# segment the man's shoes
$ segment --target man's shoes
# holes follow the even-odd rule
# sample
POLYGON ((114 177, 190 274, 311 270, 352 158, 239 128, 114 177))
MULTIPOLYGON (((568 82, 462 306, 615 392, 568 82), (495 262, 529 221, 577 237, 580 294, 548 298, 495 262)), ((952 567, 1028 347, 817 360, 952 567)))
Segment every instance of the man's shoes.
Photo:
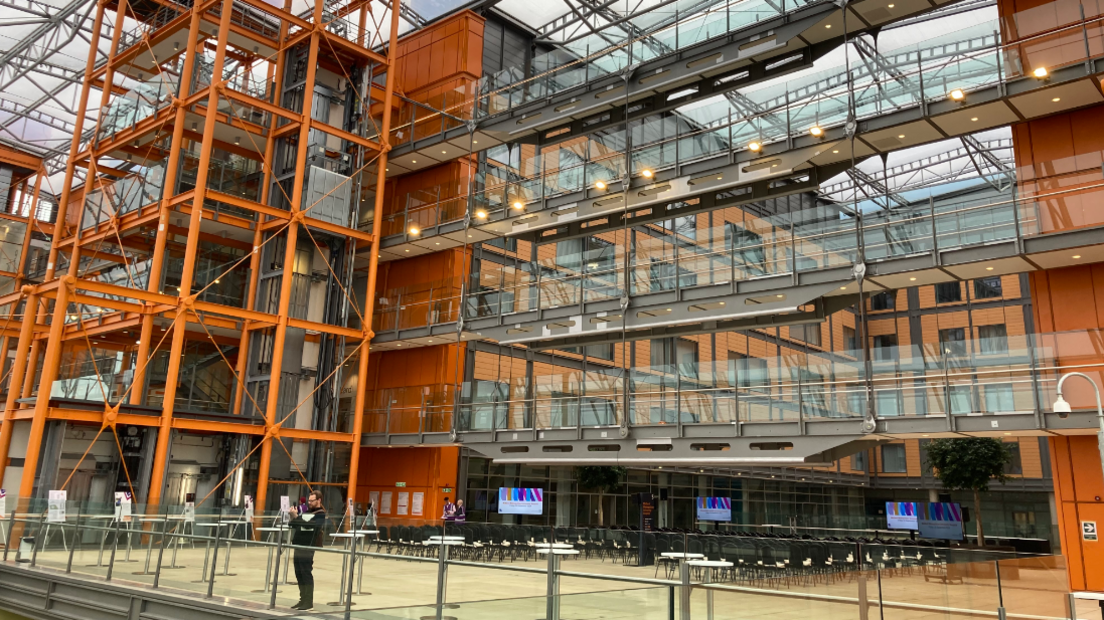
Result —
POLYGON ((291 606, 291 609, 296 610, 302 610, 303 601, 298 601, 295 605, 291 606))
POLYGON ((299 608, 299 611, 313 611, 313 605, 311 604, 305 604, 299 608))

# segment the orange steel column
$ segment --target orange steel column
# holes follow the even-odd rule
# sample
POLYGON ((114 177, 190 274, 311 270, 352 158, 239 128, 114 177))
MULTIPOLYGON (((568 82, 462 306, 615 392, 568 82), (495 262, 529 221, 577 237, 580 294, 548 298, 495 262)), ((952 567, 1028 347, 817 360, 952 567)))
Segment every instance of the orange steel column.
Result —
MULTIPOLYGON (((90 145, 86 171, 86 179, 81 189, 80 209, 83 210, 88 194, 92 189, 97 177, 98 160, 95 147, 95 141, 90 145)), ((125 24, 126 0, 121 0, 116 15, 116 22, 108 52, 107 59, 114 59, 117 53, 122 30, 125 24)), ((82 227, 80 217, 75 228, 74 239, 70 255, 69 274, 75 276, 79 276, 80 258, 80 240, 82 236, 82 227)), ((113 63, 109 61, 105 68, 103 79, 105 86, 101 92, 101 101, 99 109, 103 110, 109 103, 112 92, 111 87, 115 71, 113 63)), ((99 130, 100 118, 96 120, 96 134, 99 130)), ((54 240, 58 239, 55 228, 54 240)))
POLYGON ((26 499, 32 496, 42 440, 44 434, 52 386, 57 376, 63 342, 62 338, 71 287, 75 286, 76 278, 70 275, 61 277, 49 332, 49 338, 43 363, 40 383, 32 420, 20 489, 20 499, 26 499))
POLYGON ((315 84, 322 23, 322 0, 315 0, 314 18, 315 30, 311 35, 302 107, 302 117, 297 148, 296 169, 291 199, 292 219, 287 227, 285 253, 279 298, 278 321, 275 331, 265 417, 269 431, 262 441, 257 487, 257 508, 265 510, 272 446, 279 422, 276 418, 290 301, 298 227, 302 217, 302 197, 315 84))
MULTIPOLYGON (((236 388, 232 412, 240 415, 244 396, 245 384, 250 344, 250 321, 244 320, 238 352, 238 361, 235 371, 241 382, 236 388)), ((279 126, 280 118, 274 114, 270 122, 262 164, 263 170, 260 203, 268 206, 273 174, 272 164, 274 156, 276 139, 273 134, 279 126)), ((278 40, 281 51, 277 53, 275 65, 270 62, 269 83, 273 84, 274 100, 278 100, 278 94, 283 88, 284 69, 286 54, 282 52, 287 39, 289 25, 286 20, 281 20, 280 32, 278 40)), ((261 251, 253 251, 249 264, 250 272, 245 308, 251 309, 255 307, 261 257, 261 251)), ((264 221, 264 217, 258 214, 253 239, 253 248, 258 248, 264 240, 260 224, 264 221)), ((291 12, 291 0, 285 0, 283 8, 286 12, 291 12)))
MULTIPOLYGON (((183 143, 186 111, 183 101, 189 93, 180 91, 174 101, 176 108, 168 160, 163 181, 162 199, 147 288, 148 292, 160 292, 161 275, 168 235, 169 215, 172 210, 170 205, 183 143)), ((148 313, 143 316, 131 392, 129 398, 130 404, 138 405, 143 404, 146 361, 151 354, 150 350, 153 333, 154 313, 148 313)), ((193 9, 190 17, 188 42, 185 48, 185 60, 181 75, 182 88, 186 90, 194 70, 200 23, 200 15, 198 10, 193 9)))
MULTIPOLYGON (((64 236, 71 189, 76 168, 74 162, 80 150, 80 140, 84 128, 84 124, 95 66, 96 57, 105 11, 104 3, 98 3, 93 25, 89 52, 76 115, 68 161, 61 191, 44 281, 49 281, 54 278, 59 250, 58 243, 64 236)), ((23 377, 13 376, 10 385, 13 390, 17 380, 22 380, 23 384, 21 394, 22 399, 29 397, 33 390, 33 383, 37 368, 37 362, 42 345, 40 340, 34 340, 30 349, 28 363, 23 377)), ((117 27, 113 35, 113 50, 121 33, 117 27)), ((39 319, 45 320, 47 309, 42 307, 39 319)))
POLYGON ((20 292, 26 296, 24 314, 16 347, 16 354, 3 414, 4 419, 3 424, 0 428, 0 481, 3 480, 10 448, 14 423, 15 401, 18 396, 19 392, 11 387, 14 385, 14 378, 21 375, 25 370, 27 357, 25 353, 29 347, 36 315, 37 295, 29 292, 33 287, 28 287, 20 292))
MULTIPOLYGON (((160 501, 171 434, 175 396, 186 332, 187 316, 194 298, 191 293, 205 198, 210 159, 212 153, 220 89, 221 85, 213 77, 208 96, 203 135, 190 217, 177 311, 168 363, 162 413, 153 463, 147 504, 158 505, 160 501)), ((232 0, 222 0, 215 58, 212 69, 212 76, 222 76, 227 50, 227 45, 232 13, 232 0)))
MULTIPOLYGON (((15 287, 17 289, 21 287, 25 280, 25 273, 28 250, 36 220, 36 214, 40 197, 42 183, 43 179, 46 175, 45 169, 40 169, 36 176, 31 202, 26 231, 25 231, 21 254, 18 263, 15 287)), ((9 386, 14 385, 10 381, 9 386)))
POLYGON ((365 335, 358 362, 358 373, 354 412, 353 443, 351 450, 348 493, 347 498, 356 498, 356 492, 363 427, 363 419, 366 396, 369 350, 369 343, 374 335, 372 328, 374 309, 374 292, 376 284, 382 225, 382 213, 388 154, 390 147, 389 139, 392 108, 391 104, 396 80, 395 63, 399 22, 398 0, 393 0, 387 74, 384 98, 384 107, 381 131, 381 152, 377 165, 377 181, 373 217, 373 234, 366 295, 363 330, 365 335))
MULTIPOLYGON (((20 497, 24 499, 30 498, 33 492, 42 438, 45 428, 51 391, 58 372, 63 344, 62 338, 68 306, 69 290, 75 283, 75 277, 63 277, 58 289, 39 382, 38 395, 36 399, 20 488, 20 497)), ((83 86, 65 178, 47 266, 46 281, 52 280, 55 274, 60 242, 65 236, 65 220, 71 193, 71 188, 91 83, 91 76, 94 70, 99 30, 102 26, 104 5, 99 3, 94 24, 93 42, 86 65, 85 78, 83 86)), ((117 50, 126 11, 121 10, 116 13, 115 27, 107 58, 112 58, 117 50)), ((79 260, 79 249, 74 243, 70 260, 70 271, 75 273, 79 260)), ((89 162, 85 186, 94 181, 94 157, 89 162)), ((32 390, 33 372, 27 372, 24 383, 24 392, 32 390)), ((104 99, 110 94, 110 81, 105 80, 104 99)), ((35 354, 31 359, 32 366, 38 359, 35 354)), ((43 309, 42 319, 47 314, 43 309)), ((79 239, 79 222, 77 227, 79 239)))

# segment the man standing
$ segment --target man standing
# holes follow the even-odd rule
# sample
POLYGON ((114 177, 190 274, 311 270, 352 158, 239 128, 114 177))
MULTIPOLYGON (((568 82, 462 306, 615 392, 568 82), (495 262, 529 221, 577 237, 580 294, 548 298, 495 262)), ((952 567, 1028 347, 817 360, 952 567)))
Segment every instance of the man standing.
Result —
POLYGON ((294 572, 300 593, 300 601, 292 609, 307 611, 313 609, 314 581, 313 570, 314 549, 304 547, 322 547, 326 518, 325 510, 322 504, 322 496, 320 491, 311 491, 307 498, 307 511, 300 514, 294 506, 290 510, 291 521, 288 526, 292 528, 292 543, 295 547, 293 557, 294 572))

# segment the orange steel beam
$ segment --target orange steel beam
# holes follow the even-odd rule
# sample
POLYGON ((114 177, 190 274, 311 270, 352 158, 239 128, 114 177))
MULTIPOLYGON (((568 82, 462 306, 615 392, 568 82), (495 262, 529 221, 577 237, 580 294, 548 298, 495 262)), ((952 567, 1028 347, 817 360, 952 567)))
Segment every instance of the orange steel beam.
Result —
MULTIPOLYGON (((15 405, 21 391, 17 387, 16 377, 21 377, 25 370, 36 315, 37 297, 31 293, 26 299, 26 303, 16 348, 14 362, 3 414, 3 423, 0 427, 0 480, 3 480, 4 473, 8 460, 8 456, 13 432, 15 405)), ((34 458, 28 453, 27 458, 34 458)))

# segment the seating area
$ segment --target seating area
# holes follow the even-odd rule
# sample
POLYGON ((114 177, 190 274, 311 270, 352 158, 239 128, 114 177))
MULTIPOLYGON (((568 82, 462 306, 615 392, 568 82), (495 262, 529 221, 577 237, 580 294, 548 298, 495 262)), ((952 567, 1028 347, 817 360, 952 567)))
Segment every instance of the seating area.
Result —
MULTIPOLYGON (((732 531, 715 532, 657 531, 643 534, 644 567, 654 567, 651 577, 677 578, 679 560, 684 557, 727 562, 732 565, 713 572, 713 580, 756 585, 772 584, 777 586, 802 585, 831 581, 841 574, 862 570, 920 573, 938 580, 947 580, 949 565, 1016 557, 1014 552, 986 551, 964 547, 949 547, 925 540, 914 541, 800 536, 732 531)), ((530 561, 541 559, 537 549, 552 544, 568 544, 579 553, 575 558, 607 560, 629 566, 640 566, 641 535, 638 530, 611 528, 573 528, 471 523, 448 524, 444 533, 439 525, 379 527, 379 538, 369 544, 372 551, 401 556, 436 557, 438 546, 426 543, 433 535, 463 536, 463 544, 451 547, 450 558, 480 562, 530 561)))

